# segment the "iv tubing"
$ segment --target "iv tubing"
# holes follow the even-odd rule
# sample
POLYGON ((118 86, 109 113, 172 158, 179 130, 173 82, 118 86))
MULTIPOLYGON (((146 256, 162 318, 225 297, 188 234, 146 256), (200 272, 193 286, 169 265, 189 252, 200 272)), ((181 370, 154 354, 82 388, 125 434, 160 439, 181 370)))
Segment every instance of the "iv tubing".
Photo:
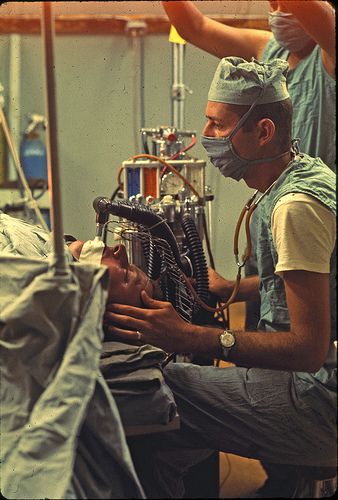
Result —
MULTIPOLYGON (((191 143, 186 147, 174 154, 168 159, 170 160, 175 160, 178 156, 192 148, 196 143, 197 142, 196 135, 193 135, 192 138, 191 143)), ((161 175, 162 176, 163 176, 167 169, 166 165, 162 170, 161 175)))

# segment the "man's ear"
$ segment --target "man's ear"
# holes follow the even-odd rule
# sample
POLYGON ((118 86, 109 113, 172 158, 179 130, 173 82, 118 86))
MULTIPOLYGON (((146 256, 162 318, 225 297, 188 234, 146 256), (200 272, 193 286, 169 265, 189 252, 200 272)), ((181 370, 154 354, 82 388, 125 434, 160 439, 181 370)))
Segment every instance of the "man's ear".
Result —
POLYGON ((80 240, 75 240, 68 245, 69 249, 76 260, 80 260, 79 259, 84 242, 80 240))
POLYGON ((260 146, 263 146, 268 144, 274 139, 276 131, 276 128, 274 123, 271 119, 267 118, 262 118, 257 124, 257 130, 258 138, 260 146))

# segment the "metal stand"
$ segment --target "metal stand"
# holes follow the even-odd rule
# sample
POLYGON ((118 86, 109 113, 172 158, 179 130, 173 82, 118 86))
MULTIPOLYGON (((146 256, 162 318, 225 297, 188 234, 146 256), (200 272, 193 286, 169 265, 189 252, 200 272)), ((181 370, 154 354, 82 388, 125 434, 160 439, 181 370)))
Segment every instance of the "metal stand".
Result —
POLYGON ((51 2, 42 2, 43 15, 42 18, 42 32, 44 44, 44 60, 46 87, 46 103, 48 127, 47 132, 48 185, 51 192, 51 223, 53 234, 55 274, 65 274, 68 270, 68 264, 65 257, 64 248, 60 185, 59 158, 58 153, 57 132, 56 93, 54 69, 55 67, 53 46, 54 38, 54 25, 52 17, 52 11, 51 2))

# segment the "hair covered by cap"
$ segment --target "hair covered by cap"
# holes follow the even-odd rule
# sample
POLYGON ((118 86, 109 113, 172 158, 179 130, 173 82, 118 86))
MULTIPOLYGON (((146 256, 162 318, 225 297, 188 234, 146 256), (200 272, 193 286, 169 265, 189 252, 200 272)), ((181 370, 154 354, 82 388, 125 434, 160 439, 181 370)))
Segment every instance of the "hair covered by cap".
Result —
POLYGON ((268 62, 260 62, 254 59, 249 62, 239 57, 226 57, 221 60, 217 68, 208 93, 208 100, 229 104, 242 105, 250 105, 256 101, 256 104, 262 104, 278 102, 289 98, 286 81, 286 76, 288 68, 288 63, 278 58, 268 62))

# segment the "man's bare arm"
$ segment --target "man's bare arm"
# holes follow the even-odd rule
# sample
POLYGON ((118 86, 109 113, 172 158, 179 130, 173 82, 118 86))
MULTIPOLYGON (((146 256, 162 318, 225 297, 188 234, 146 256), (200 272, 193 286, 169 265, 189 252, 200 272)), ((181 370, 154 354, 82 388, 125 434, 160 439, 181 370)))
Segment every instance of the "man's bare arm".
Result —
POLYGON ((336 44, 335 21, 335 10, 327 1, 319 0, 288 0, 284 1, 278 1, 279 6, 284 10, 293 14, 304 29, 321 48, 322 52, 323 63, 328 73, 333 77, 335 76, 335 61, 336 53, 335 48, 336 44))
MULTIPOLYGON (((231 352, 230 360, 241 366, 292 371, 316 372, 322 365, 328 352, 330 341, 329 275, 304 271, 289 271, 284 273, 284 281, 291 324, 290 331, 270 332, 236 332, 236 343, 231 352)), ((219 337, 221 332, 219 328, 188 324, 180 318, 170 303, 162 302, 152 299, 142 292, 145 309, 116 304, 110 305, 105 317, 110 324, 111 333, 124 340, 135 339, 135 331, 142 331, 142 341, 162 348, 168 352, 191 352, 217 358, 221 356, 219 337)))
MULTIPOLYGON (((316 372, 322 365, 328 352, 330 341, 330 310, 329 287, 329 275, 304 271, 289 271, 284 273, 284 280, 288 307, 291 324, 290 332, 236 332, 236 343, 231 354, 230 360, 237 364, 242 366, 295 371, 316 372)), ((204 354, 214 355, 219 346, 218 334, 211 328, 206 332, 204 327, 196 327, 193 352, 204 352, 204 354)), ((193 334, 190 339, 194 339, 193 334)))
POLYGON ((163 1, 162 4, 171 22, 175 27, 180 35, 188 42, 220 58, 231 56, 238 56, 250 61, 252 57, 260 58, 268 41, 271 37, 271 33, 267 31, 255 29, 237 28, 225 25, 209 18, 201 13, 191 1, 163 1))
MULTIPOLYGON (((228 300, 231 295, 235 285, 235 280, 228 280, 219 275, 217 272, 210 268, 209 269, 209 291, 221 299, 225 302, 228 300)), ((234 302, 259 300, 259 279, 258 275, 246 277, 241 279, 238 291, 234 302)))

